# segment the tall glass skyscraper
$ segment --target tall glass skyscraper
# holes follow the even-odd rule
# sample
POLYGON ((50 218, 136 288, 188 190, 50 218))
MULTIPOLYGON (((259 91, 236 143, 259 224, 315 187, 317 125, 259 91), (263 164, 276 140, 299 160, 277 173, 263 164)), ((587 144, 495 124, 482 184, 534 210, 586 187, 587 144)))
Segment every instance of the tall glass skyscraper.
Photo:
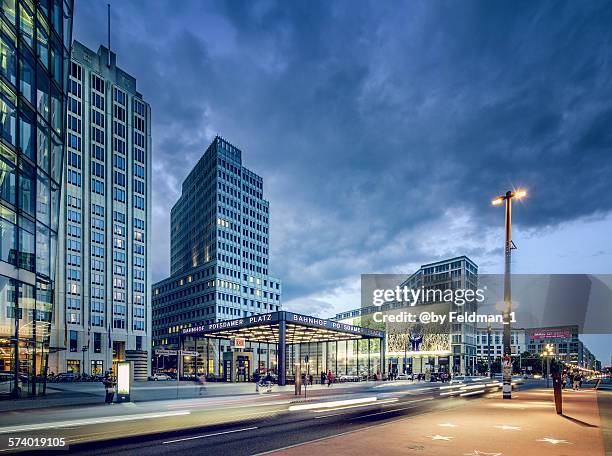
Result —
POLYGON ((0 20, 1 26, 0 66, 1 70, 0 117, 0 372, 9 372, 14 384, 13 392, 17 395, 38 395, 45 389, 44 375, 46 370, 54 308, 53 292, 56 269, 57 237, 64 151, 67 80, 72 34, 73 0, 1 0, 0 20))
POLYGON ((150 340, 150 296, 149 249, 151 217, 151 145, 150 108, 136 88, 136 79, 117 66, 115 53, 101 45, 96 53, 75 40, 70 65, 67 122, 67 145, 65 190, 63 194, 59 244, 61 266, 58 271, 57 306, 53 344, 65 348, 52 356, 49 367, 55 372, 95 375, 113 369, 116 361, 135 360, 136 375, 146 378, 148 372, 150 340))
MULTIPOLYGON (((180 329, 199 323, 209 323, 280 310, 281 305, 281 280, 269 276, 269 202, 263 198, 263 179, 242 164, 242 152, 223 138, 216 137, 183 183, 181 196, 171 211, 171 277, 153 285, 153 345, 157 348, 178 347, 180 329)), ((219 368, 211 364, 208 371, 219 368)))

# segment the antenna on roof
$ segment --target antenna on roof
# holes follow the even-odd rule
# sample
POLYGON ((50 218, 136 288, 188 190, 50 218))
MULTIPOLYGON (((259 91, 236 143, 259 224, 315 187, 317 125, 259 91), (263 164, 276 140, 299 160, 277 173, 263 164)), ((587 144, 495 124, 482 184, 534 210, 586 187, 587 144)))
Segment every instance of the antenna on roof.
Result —
POLYGON ((110 14, 111 7, 109 2, 107 5, 107 22, 108 44, 108 52, 107 65, 110 69, 111 63, 111 23, 110 25, 111 19, 111 12, 110 14))

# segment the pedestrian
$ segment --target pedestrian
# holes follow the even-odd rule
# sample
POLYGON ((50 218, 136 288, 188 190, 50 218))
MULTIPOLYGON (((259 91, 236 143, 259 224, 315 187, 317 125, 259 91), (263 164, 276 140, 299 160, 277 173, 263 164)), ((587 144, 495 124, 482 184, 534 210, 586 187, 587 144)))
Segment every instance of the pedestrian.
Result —
POLYGON ((573 376, 573 390, 578 390, 579 388, 579 375, 576 371, 573 376))
POLYGON ((578 389, 580 390, 582 386, 583 379, 583 375, 582 374, 578 374, 578 389))
POLYGON ((268 372, 264 379, 264 382, 266 386, 266 390, 267 392, 271 392, 272 390, 272 379, 273 381, 271 374, 268 372))
POLYGON ((206 392, 206 383, 207 381, 206 376, 205 374, 201 374, 197 379, 199 386, 199 394, 200 396, 204 393, 206 392))
POLYGON ((567 373, 565 370, 562 375, 562 389, 564 389, 566 388, 567 378, 567 373))
POLYGON ((114 394, 115 392, 114 383, 111 377, 107 374, 103 381, 103 384, 105 388, 105 403, 108 404, 112 404, 113 402, 114 394))
POLYGON ((323 385, 325 384, 326 380, 326 376, 325 372, 322 371, 320 377, 321 381, 320 379, 320 384, 323 385))
POLYGON ((312 386, 313 382, 313 375, 311 374, 309 374, 309 386, 312 386))
POLYGON ((331 387, 334 378, 332 372, 330 371, 332 370, 328 371, 327 377, 328 387, 331 387))

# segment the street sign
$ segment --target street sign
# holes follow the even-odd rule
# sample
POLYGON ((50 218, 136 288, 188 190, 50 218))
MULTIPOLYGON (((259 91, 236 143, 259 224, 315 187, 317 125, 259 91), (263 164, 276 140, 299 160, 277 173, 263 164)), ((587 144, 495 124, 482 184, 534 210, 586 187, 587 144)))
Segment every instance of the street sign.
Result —
POLYGON ((245 348, 246 344, 246 340, 243 338, 238 338, 238 337, 231 340, 231 345, 235 348, 245 348))
POLYGON ((166 356, 177 355, 179 351, 175 350, 162 349, 158 349, 154 351, 157 356, 166 356))
POLYGON ((181 353, 184 356, 198 356, 198 352, 196 351, 182 350, 181 353))

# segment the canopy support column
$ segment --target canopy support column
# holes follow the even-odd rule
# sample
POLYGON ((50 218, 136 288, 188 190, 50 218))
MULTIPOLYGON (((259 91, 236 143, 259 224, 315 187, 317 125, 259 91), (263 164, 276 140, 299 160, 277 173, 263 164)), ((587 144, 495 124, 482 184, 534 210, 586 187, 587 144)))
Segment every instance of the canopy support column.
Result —
POLYGON ((282 319, 279 323, 279 338, 277 354, 278 358, 278 382, 280 386, 286 385, 286 350, 285 352, 286 344, 286 321, 282 319))

